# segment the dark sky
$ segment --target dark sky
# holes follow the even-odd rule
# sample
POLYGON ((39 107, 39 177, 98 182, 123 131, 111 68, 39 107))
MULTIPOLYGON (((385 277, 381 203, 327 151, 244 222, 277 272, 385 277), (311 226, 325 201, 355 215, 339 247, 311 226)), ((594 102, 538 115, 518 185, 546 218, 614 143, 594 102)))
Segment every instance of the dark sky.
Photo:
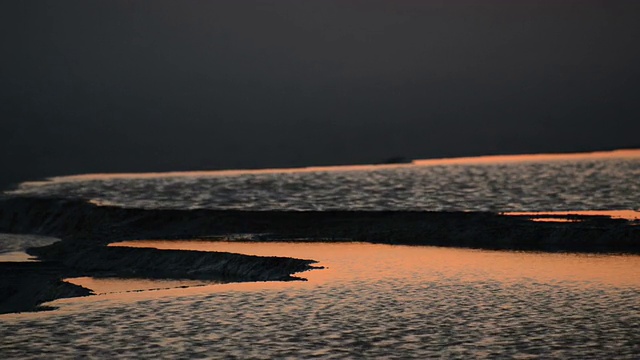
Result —
POLYGON ((273 167, 377 162, 398 155, 409 158, 583 150, 640 145, 640 1, 486 0, 482 1, 376 0, 247 0, 53 1, 4 0, 0 2, 0 187, 8 182, 74 173, 273 167))

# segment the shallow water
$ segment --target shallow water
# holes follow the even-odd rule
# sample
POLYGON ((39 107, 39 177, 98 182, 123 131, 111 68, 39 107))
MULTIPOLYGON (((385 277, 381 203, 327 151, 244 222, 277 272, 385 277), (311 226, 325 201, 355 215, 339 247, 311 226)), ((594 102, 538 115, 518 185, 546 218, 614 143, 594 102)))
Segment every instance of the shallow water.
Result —
MULTIPOLYGON (((103 295, 59 300, 50 304, 60 308, 51 312, 0 315, 0 358, 99 357, 313 358, 377 357, 386 358, 516 358, 637 359, 640 353, 640 256, 545 254, 363 244, 315 244, 173 241, 148 243, 136 242, 136 246, 239 252, 244 254, 284 256, 318 260, 325 269, 298 273, 309 281, 204 285, 200 282, 76 278, 69 281, 92 288, 103 295)), ((640 151, 622 156, 567 156, 560 158, 501 159, 421 162, 401 165, 291 170, 237 171, 161 174, 90 175, 55 179, 44 183, 25 183, 9 196, 47 196, 86 199, 98 204, 146 208, 276 210, 466 210, 517 211, 638 210, 640 191, 640 151)), ((7 243, 25 245, 24 238, 7 243)))
MULTIPOLYGON (((628 255, 579 255, 457 249, 426 246, 407 246, 361 243, 343 243, 241 242, 195 241, 163 241, 154 240, 150 241, 133 241, 114 243, 109 246, 143 247, 147 248, 229 252, 261 256, 281 256, 313 259, 319 261, 316 265, 326 268, 297 274, 307 279, 310 284, 333 283, 365 281, 375 282, 380 280, 414 278, 423 281, 437 281, 440 274, 454 275, 457 280, 463 282, 486 281, 498 281, 502 283, 516 283, 524 279, 535 279, 539 281, 593 283, 598 283, 617 286, 631 286, 640 288, 640 256, 628 255)), ((264 283, 256 286, 264 287, 264 283)))
POLYGON ((328 269, 300 273, 308 282, 250 283, 202 286, 196 288, 113 294, 53 302, 61 310, 35 314, 0 315, 0 352, 7 358, 41 357, 52 354, 65 357, 157 356, 166 357, 342 358, 348 357, 421 358, 433 357, 488 358, 500 357, 589 358, 637 358, 640 350, 640 256, 545 254, 363 244, 316 244, 201 242, 138 242, 137 246, 227 251, 261 255, 291 256, 316 259, 328 269))
POLYGON ((10 194, 14 196, 46 196, 80 198, 100 204, 139 208, 274 210, 377 210, 534 211, 617 210, 638 209, 640 200, 640 150, 620 152, 547 156, 518 156, 420 161, 404 165, 360 166, 299 169, 276 169, 252 171, 226 171, 156 174, 120 174, 86 175, 58 178, 48 182, 26 183, 10 194))
POLYGON ((640 210, 588 210, 586 211, 568 211, 546 212, 506 212, 505 215, 519 215, 534 216, 533 220, 555 219, 559 221, 566 220, 571 220, 570 217, 575 215, 580 216, 605 216, 614 219, 624 219, 632 221, 640 221, 640 210))
POLYGON ((45 246, 61 240, 57 238, 37 235, 19 234, 12 234, 0 233, 0 262, 15 262, 36 261, 36 259, 25 252, 28 247, 33 247, 45 246))
POLYGON ((64 279, 64 281, 90 289, 97 295, 115 294, 122 293, 146 291, 153 291, 169 289, 193 287, 215 284, 221 283, 214 281, 193 280, 153 279, 137 279, 115 278, 103 278, 81 277, 64 279))

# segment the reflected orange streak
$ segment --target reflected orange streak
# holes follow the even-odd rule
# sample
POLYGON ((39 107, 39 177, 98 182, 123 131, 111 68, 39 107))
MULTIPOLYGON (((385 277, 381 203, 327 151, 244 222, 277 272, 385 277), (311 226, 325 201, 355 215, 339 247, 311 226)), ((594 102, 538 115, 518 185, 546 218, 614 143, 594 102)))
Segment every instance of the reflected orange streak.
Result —
POLYGON ((34 262, 39 261, 34 256, 30 255, 25 252, 21 251, 18 251, 14 252, 10 252, 0 253, 0 262, 34 262))
POLYGON ((186 177, 203 177, 234 176, 252 174, 293 173, 346 171, 365 171, 411 167, 416 166, 433 166, 475 164, 494 164, 507 163, 561 161, 572 160, 588 160, 616 158, 640 158, 640 150, 620 150, 584 153, 548 154, 502 155, 416 160, 409 164, 350 165, 340 166, 324 166, 292 168, 250 169, 201 171, 167 172, 137 173, 109 173, 87 174, 54 177, 42 182, 24 182, 24 186, 32 186, 54 181, 62 182, 73 181, 116 179, 134 179, 157 178, 186 177))
MULTIPOLYGON (((88 303, 95 312, 101 307, 152 299, 200 296, 214 293, 298 289, 310 288, 320 286, 352 286, 382 282, 400 284, 408 282, 433 283, 448 279, 461 282, 477 282, 498 281, 510 286, 528 282, 547 283, 586 289, 591 286, 610 286, 640 289, 640 256, 551 254, 545 253, 525 253, 427 247, 419 247, 350 243, 251 243, 188 241, 135 241, 115 244, 144 247, 149 246, 166 249, 182 249, 224 251, 265 256, 286 256, 319 260, 327 269, 305 272, 297 275, 308 278, 309 282, 269 282, 235 283, 152 291, 117 293, 95 296, 57 300, 50 304, 61 308, 54 314, 72 314, 79 311, 85 311, 88 303)), ((47 312, 3 315, 23 318, 48 316, 47 312)), ((142 280, 147 286, 149 280, 142 280)), ((83 281, 73 281, 81 285, 83 281)))
POLYGON ((96 294, 104 294, 126 292, 137 291, 160 290, 176 288, 200 286, 214 284, 218 283, 213 281, 187 280, 163 280, 141 279, 102 278, 81 277, 64 279, 64 281, 90 289, 96 294))
MULTIPOLYGON (((541 282, 571 281, 576 282, 594 282, 612 285, 628 285, 640 287, 640 256, 587 255, 503 252, 416 246, 402 246, 354 243, 255 243, 188 241, 130 241, 111 245, 206 251, 220 251, 262 256, 282 256, 318 260, 320 265, 328 268, 324 270, 315 270, 298 275, 308 278, 310 285, 363 281, 373 282, 404 278, 414 278, 420 281, 437 281, 440 277, 455 278, 464 281, 482 281, 493 280, 506 283, 517 283, 525 279, 534 279, 541 282)), ((247 283, 242 288, 265 288, 265 283, 247 283)))
MULTIPOLYGON (((538 216, 551 215, 564 216, 575 215, 598 216, 607 216, 616 219, 636 220, 640 220, 640 211, 632 210, 587 210, 583 211, 569 211, 547 212, 505 212, 504 215, 538 216)), ((541 219, 537 221, 561 221, 567 219, 541 218, 532 219, 532 220, 541 219)))
POLYGON ((522 162, 541 162, 556 161, 579 160, 589 160, 619 158, 640 158, 640 150, 635 149, 633 150, 620 150, 585 153, 543 154, 507 155, 501 155, 474 157, 446 158, 442 159, 436 159, 417 160, 413 163, 420 166, 426 166, 464 164, 511 163, 522 162))
POLYGON ((570 219, 560 218, 530 218, 531 221, 538 222, 557 222, 561 223, 568 222, 580 222, 581 220, 570 219))

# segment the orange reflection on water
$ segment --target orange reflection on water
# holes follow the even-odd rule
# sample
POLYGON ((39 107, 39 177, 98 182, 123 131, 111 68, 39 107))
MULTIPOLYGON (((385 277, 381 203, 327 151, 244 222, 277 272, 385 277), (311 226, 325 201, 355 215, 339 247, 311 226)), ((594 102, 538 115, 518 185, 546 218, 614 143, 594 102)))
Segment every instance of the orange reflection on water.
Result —
POLYGON ((581 211, 571 211, 537 212, 505 212, 504 215, 525 216, 536 216, 530 220, 536 221, 577 221, 573 219, 551 218, 537 217, 537 216, 567 216, 576 215, 583 216, 581 215, 590 216, 606 216, 615 219, 640 220, 640 211, 632 210, 585 210, 581 211))
POLYGON ((34 262, 39 261, 34 257, 22 251, 17 251, 15 252, 8 252, 0 253, 0 262, 34 262))
POLYGON ((90 289, 96 294, 104 294, 128 292, 159 290, 209 285, 219 283, 214 281, 186 280, 172 280, 138 279, 104 278, 80 277, 76 278, 70 278, 64 279, 64 281, 90 289))
POLYGON ((246 169, 224 170, 184 171, 141 173, 110 173, 84 174, 54 177, 44 181, 23 182, 21 186, 37 186, 51 181, 59 182, 116 179, 134 179, 157 178, 237 176, 251 174, 294 173, 340 171, 365 171, 423 166, 457 165, 472 164, 490 164, 532 162, 564 161, 573 160, 621 159, 640 158, 640 149, 626 149, 620 150, 578 153, 546 154, 500 155, 431 159, 420 159, 404 164, 374 164, 354 165, 320 166, 289 168, 246 169))
POLYGON ((529 220, 536 222, 556 222, 560 223, 573 222, 580 222, 581 220, 574 219, 558 218, 530 218, 529 220))
MULTIPOLYGON (((264 256, 284 256, 316 260, 327 268, 308 271, 296 275, 304 277, 309 281, 232 283, 167 289, 152 291, 131 291, 136 290, 166 287, 166 282, 142 279, 136 286, 136 280, 129 279, 119 284, 117 279, 110 279, 110 293, 103 295, 56 300, 50 304, 61 308, 55 313, 70 313, 86 311, 88 303, 95 312, 98 308, 153 299, 166 299, 171 302, 176 298, 230 292, 247 292, 295 289, 370 286, 397 287, 406 284, 453 284, 498 282, 507 286, 536 283, 587 289, 592 286, 603 286, 640 289, 640 256, 630 255, 594 255, 508 252, 419 246, 400 246, 360 243, 252 243, 196 241, 131 241, 111 245, 209 251, 222 251, 264 256)), ((72 280, 76 284, 91 288, 95 281, 89 278, 77 278, 72 280)), ((20 314, 21 317, 39 317, 46 313, 20 314)))
MULTIPOLYGON (((531 253, 445 248, 421 246, 405 246, 359 243, 288 243, 222 242, 196 241, 130 241, 111 245, 118 246, 151 247, 161 249, 173 249, 229 252, 262 256, 281 256, 316 260, 327 269, 315 270, 299 274, 309 280, 306 285, 332 284, 359 281, 374 282, 398 279, 421 281, 437 281, 443 278, 454 278, 461 281, 496 281, 506 283, 517 283, 525 279, 551 283, 569 281, 579 283, 597 283, 620 286, 640 286, 640 256, 531 253)), ((242 283, 243 288, 258 287, 262 288, 269 287, 268 283, 242 283)), ((295 281, 286 286, 300 286, 295 281)), ((237 289, 236 284, 224 286, 237 289)))
POLYGON ((465 157, 451 158, 435 159, 415 160, 413 163, 420 166, 450 165, 475 164, 491 164, 508 163, 531 162, 565 161, 574 160, 584 160, 613 159, 618 158, 622 159, 629 158, 640 158, 640 149, 632 149, 628 150, 621 150, 594 152, 585 153, 539 154, 507 155, 497 155, 474 157, 465 157))

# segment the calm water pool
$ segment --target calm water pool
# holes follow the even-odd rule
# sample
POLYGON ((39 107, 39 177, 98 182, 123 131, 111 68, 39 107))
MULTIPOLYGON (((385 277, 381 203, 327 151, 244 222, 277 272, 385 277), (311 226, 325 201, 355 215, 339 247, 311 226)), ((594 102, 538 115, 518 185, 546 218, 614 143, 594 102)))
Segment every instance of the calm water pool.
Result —
MULTIPOLYGON (((345 243, 246 243, 191 241, 145 241, 118 245, 237 252, 247 254, 289 256, 314 259, 327 268, 298 274, 309 281, 303 282, 221 284, 134 293, 135 284, 105 295, 55 301, 60 309, 50 313, 0 315, 0 352, 6 358, 44 357, 53 355, 65 357, 92 356, 96 357, 125 356, 162 357, 321 358, 368 357, 401 358, 483 358, 506 357, 531 358, 638 358, 640 352, 640 256, 546 254, 345 243)), ((79 283, 99 280, 75 279, 79 283)))

